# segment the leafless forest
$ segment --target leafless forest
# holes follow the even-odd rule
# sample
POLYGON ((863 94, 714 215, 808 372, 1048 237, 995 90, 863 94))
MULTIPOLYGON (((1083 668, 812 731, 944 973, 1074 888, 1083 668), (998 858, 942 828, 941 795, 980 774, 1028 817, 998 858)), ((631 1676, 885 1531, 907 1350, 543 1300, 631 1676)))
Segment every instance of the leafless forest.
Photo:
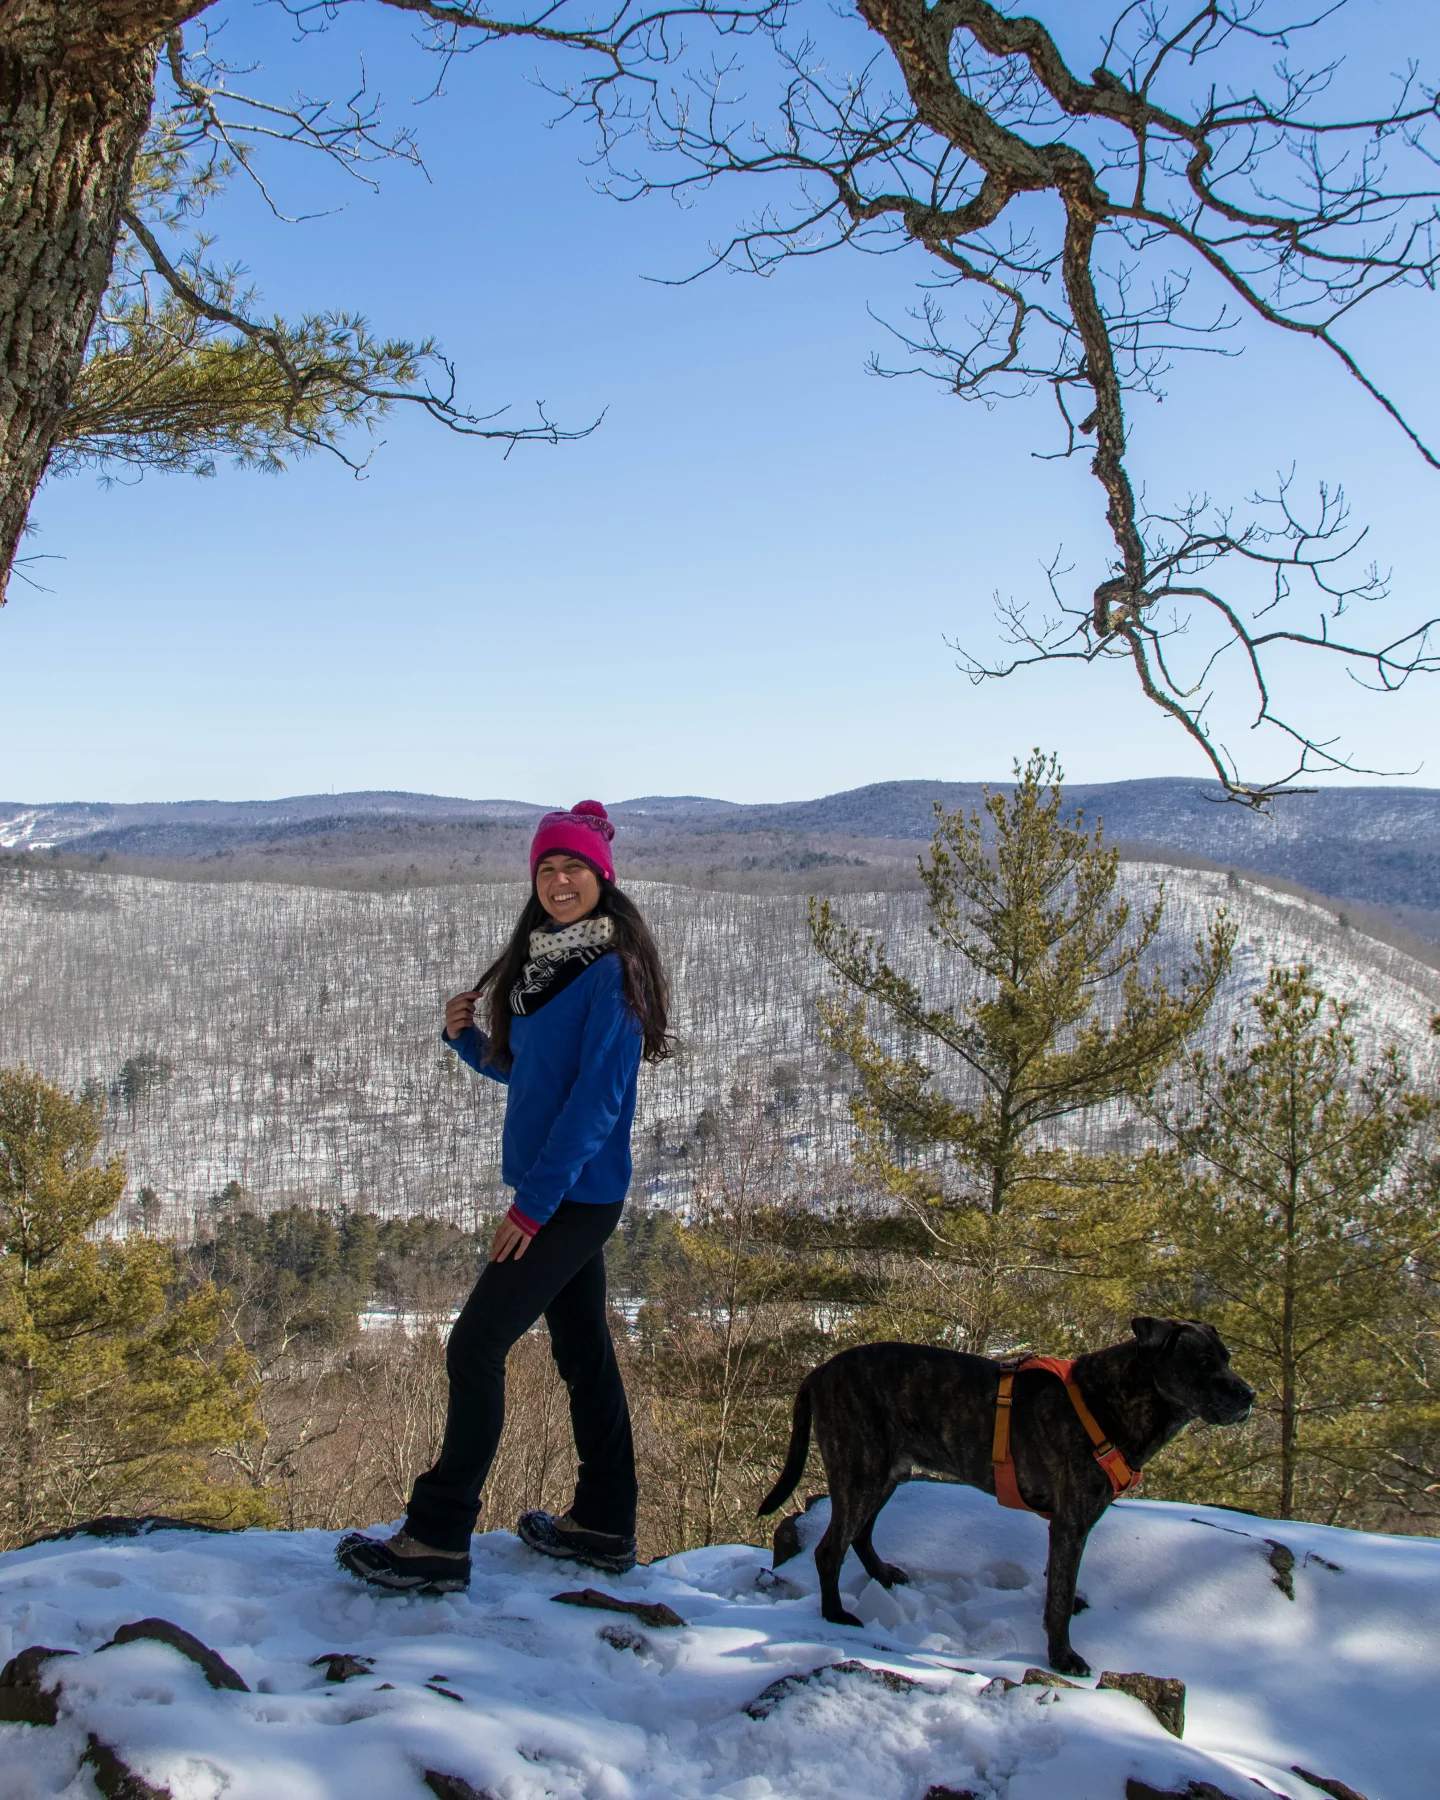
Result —
MULTIPOLYGON (((524 895, 515 884, 362 892, 273 884, 174 882, 130 876, 7 869, 0 877, 0 1062, 26 1064, 69 1088, 105 1092, 109 1145, 126 1156, 131 1194, 153 1189, 166 1228, 183 1232, 209 1196, 235 1181, 262 1208, 298 1202, 404 1216, 427 1214, 469 1227, 496 1207, 503 1094, 460 1065, 438 1039, 442 998, 473 981, 500 943, 524 895)), ((789 1148, 801 1168, 843 1158, 849 1135, 844 1073, 818 1044, 814 1014, 824 972, 809 947, 803 897, 751 896, 637 882, 631 890, 653 923, 672 972, 682 1053, 643 1075, 636 1136, 638 1200, 663 1203, 701 1118, 736 1086, 761 1090, 776 1078, 791 1094, 789 1148)), ((1128 864, 1122 879, 1138 900, 1164 880, 1168 897, 1161 960, 1178 967, 1208 913, 1225 905, 1240 926, 1236 966, 1211 1028, 1220 1031, 1270 963, 1309 959, 1330 991, 1355 1003, 1361 1042, 1392 1038, 1427 1057, 1429 1017, 1440 1003, 1440 974, 1338 922, 1329 912, 1221 874, 1128 864)), ((942 983, 918 892, 846 896, 845 917, 882 935, 904 963, 942 983)))

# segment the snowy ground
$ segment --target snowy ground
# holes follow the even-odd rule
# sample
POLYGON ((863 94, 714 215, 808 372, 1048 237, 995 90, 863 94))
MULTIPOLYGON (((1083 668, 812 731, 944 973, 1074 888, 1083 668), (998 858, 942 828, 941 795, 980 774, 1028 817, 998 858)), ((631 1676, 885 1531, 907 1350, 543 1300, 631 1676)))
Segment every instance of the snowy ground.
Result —
MULTIPOLYGON (((916 1483, 899 1491, 876 1529, 877 1549, 910 1569, 915 1585, 886 1595, 849 1562, 845 1581, 864 1631, 822 1623, 808 1553, 771 1577, 768 1552, 741 1546, 693 1551, 614 1580, 546 1562, 503 1531, 477 1538, 469 1595, 431 1600, 375 1597, 333 1567, 333 1533, 166 1534, 46 1545, 0 1557, 0 1660, 36 1643, 83 1652, 46 1665, 45 1680, 63 1684, 57 1725, 0 1725, 0 1798, 94 1800, 93 1774, 79 1766, 89 1733, 177 1800, 429 1800, 423 1772, 439 1771, 499 1800, 772 1800, 919 1800, 933 1785, 991 1800, 1123 1800, 1128 1779, 1168 1792, 1317 1800, 1343 1782, 1367 1800, 1433 1800, 1440 1791, 1440 1543, 1267 1522, 1218 1510, 1128 1500, 1114 1507, 1093 1535, 1080 1579, 1089 1607, 1075 1622, 1074 1642, 1095 1668, 1182 1678, 1188 1690, 1184 1741, 1171 1737, 1139 1702, 1119 1693, 1004 1685, 1045 1662, 1040 1618, 1045 1527, 970 1490, 916 1483), (176 1650, 148 1641, 100 1651, 119 1626, 152 1615, 173 1621, 222 1654, 253 1691, 218 1691, 176 1650), (585 1585, 674 1608, 684 1627, 651 1627, 619 1615, 555 1604, 550 1596, 585 1585), (853 1671, 795 1685, 757 1718, 743 1709, 776 1680, 846 1659, 912 1678, 892 1687, 853 1671), (369 1672, 335 1685, 311 1661, 340 1650, 374 1660, 369 1672), (1293 1600, 1275 1582, 1275 1542, 1293 1552, 1293 1600), (1323 1790, 1293 1771, 1296 1764, 1333 1785, 1323 1790)), ((802 1521, 808 1542, 824 1527, 823 1503, 802 1521)))

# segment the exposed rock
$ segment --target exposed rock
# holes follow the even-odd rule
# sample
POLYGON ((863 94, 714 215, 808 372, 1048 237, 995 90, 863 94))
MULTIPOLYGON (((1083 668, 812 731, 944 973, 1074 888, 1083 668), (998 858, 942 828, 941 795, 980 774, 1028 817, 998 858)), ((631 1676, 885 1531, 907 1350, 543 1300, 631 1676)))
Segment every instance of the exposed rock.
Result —
POLYGON ((941 1784, 935 1784, 926 1790, 923 1800, 980 1800, 979 1795, 972 1789, 957 1789, 941 1784))
POLYGON ((1051 1670, 1031 1667, 1026 1669, 1022 1678, 1022 1685, 1040 1686, 1048 1688, 1077 1688, 1080 1684, 1058 1675, 1051 1670))
POLYGON ((981 1697, 1005 1693, 1021 1685, 1003 1676, 995 1676, 987 1682, 980 1692, 981 1697))
POLYGON ((425 1770, 423 1780, 437 1800, 494 1800, 489 1791, 478 1789, 462 1778, 445 1774, 434 1770, 425 1770))
POLYGON ((9 1660, 0 1672, 0 1722, 16 1722, 37 1725, 55 1725, 58 1714, 58 1693, 41 1684, 41 1670, 50 1659, 75 1653, 37 1645, 23 1650, 9 1660))
POLYGON ((556 1603, 606 1610, 633 1616, 643 1624, 652 1628, 685 1627, 686 1621, 665 1603, 624 1600, 591 1588, 554 1595, 550 1598, 556 1603))
POLYGON ((773 1594, 780 1598, 799 1598, 804 1590, 794 1582, 774 1572, 773 1568, 762 1568, 756 1573, 755 1583, 756 1591, 773 1594))
POLYGON ((1278 1541, 1266 1539, 1270 1552, 1268 1561, 1272 1569, 1272 1585, 1276 1586, 1288 1600, 1293 1602, 1295 1598, 1293 1575, 1295 1564, 1295 1556, 1288 1546, 1278 1541))
POLYGON ((437 1683, 445 1678, 433 1677, 424 1684, 427 1691, 461 1704, 464 1703, 463 1696, 437 1683))
POLYGON ((829 1493, 822 1492, 807 1496, 803 1511, 789 1515, 780 1521, 775 1530, 772 1541, 773 1546, 772 1569, 778 1568, 803 1553, 798 1531, 798 1521, 821 1501, 828 1501, 829 1493))
POLYGON ((113 1749, 103 1743, 92 1733, 88 1737, 87 1749, 81 1761, 92 1769, 95 1786, 106 1800, 172 1800, 169 1788, 153 1786, 129 1768, 113 1749))
POLYGON ((767 1718, 780 1703, 804 1686, 829 1674, 854 1676, 897 1692, 907 1691, 921 1685, 913 1679, 892 1670, 879 1669, 854 1659, 820 1666, 806 1673, 786 1676, 770 1684, 742 1710, 753 1719, 767 1718))
POLYGON ((148 1618, 122 1626, 102 1649, 106 1650, 136 1641, 151 1640, 164 1643, 199 1666, 211 1688, 243 1692, 250 1691, 244 1679, 214 1651, 187 1631, 164 1619, 148 1618))
POLYGON ((1359 1792, 1340 1780, 1315 1774, 1297 1765, 1292 1765, 1292 1770, 1310 1785, 1330 1796, 1332 1800, 1366 1800, 1359 1792))
POLYGON ((1190 1781, 1183 1790, 1161 1790, 1132 1777, 1126 1784, 1126 1800, 1236 1800, 1235 1796, 1229 1794, 1207 1781, 1190 1781))
POLYGON ((1147 1707, 1163 1728, 1178 1738, 1183 1737, 1186 1693, 1185 1684, 1177 1679, 1157 1677, 1139 1672, 1127 1673, 1104 1671, 1100 1677, 1096 1687, 1122 1692, 1134 1698, 1147 1707))
POLYGON ((24 1548, 46 1543, 68 1541, 80 1536, 103 1538, 131 1538, 161 1531, 185 1531, 224 1535, 229 1528, 162 1515, 125 1516, 105 1515, 81 1524, 48 1533, 28 1541, 24 1548))
POLYGON ((368 1657, 357 1657, 349 1653, 325 1653, 312 1661, 311 1668, 325 1667, 325 1679, 330 1682, 341 1683, 357 1676, 368 1674, 373 1667, 373 1659, 368 1657))
POLYGON ((798 1531, 798 1521, 802 1514, 792 1514, 781 1520, 773 1535, 773 1548, 772 1569, 776 1569, 801 1554, 802 1548, 798 1531))
POLYGON ((627 1626, 615 1624, 602 1627, 597 1634, 599 1638, 617 1650, 629 1650, 640 1656, 650 1651, 650 1644, 643 1634, 627 1626))

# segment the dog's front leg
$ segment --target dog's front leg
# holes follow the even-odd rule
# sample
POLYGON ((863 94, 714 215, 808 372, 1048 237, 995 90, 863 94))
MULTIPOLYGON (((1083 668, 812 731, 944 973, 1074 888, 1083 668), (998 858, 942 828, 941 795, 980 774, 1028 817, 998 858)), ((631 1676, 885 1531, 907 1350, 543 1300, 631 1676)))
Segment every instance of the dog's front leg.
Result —
POLYGON ((1058 1511, 1050 1523, 1047 1590, 1044 1618, 1047 1634, 1049 1663, 1053 1669, 1065 1675, 1080 1676, 1091 1674, 1089 1666, 1070 1644, 1070 1630, 1080 1563, 1093 1520, 1072 1518, 1058 1511))

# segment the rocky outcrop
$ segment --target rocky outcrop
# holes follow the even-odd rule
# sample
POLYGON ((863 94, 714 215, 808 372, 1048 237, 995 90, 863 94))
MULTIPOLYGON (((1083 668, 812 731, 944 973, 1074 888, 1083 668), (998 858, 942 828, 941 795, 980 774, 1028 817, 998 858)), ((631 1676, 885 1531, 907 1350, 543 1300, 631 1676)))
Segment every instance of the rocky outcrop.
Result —
POLYGON ((910 1691, 920 1685, 916 1680, 894 1671, 876 1668, 854 1659, 820 1666, 806 1673, 786 1676, 770 1684, 743 1709, 750 1718, 761 1719, 768 1717, 780 1703, 807 1685, 829 1676, 843 1676, 863 1680, 896 1692, 910 1691))
POLYGON ((1126 1800, 1237 1800, 1236 1796, 1227 1793, 1208 1781, 1192 1781, 1182 1790, 1162 1790, 1132 1777, 1126 1784, 1126 1800))
POLYGON ((95 1786, 106 1800, 171 1800, 171 1792, 168 1787, 155 1787, 130 1769, 112 1748, 102 1742, 92 1733, 88 1735, 87 1749, 81 1763, 91 1769, 95 1786))
POLYGON ((357 1676, 369 1674, 373 1667, 373 1659, 368 1657, 357 1657, 349 1653, 325 1653, 311 1661, 311 1668, 325 1668, 325 1678, 328 1682, 342 1683, 357 1676))
POLYGON ((788 1515, 779 1522, 773 1534, 773 1550, 772 1569, 777 1569, 787 1562, 799 1556, 802 1549, 798 1531, 798 1521, 802 1514, 788 1515))
POLYGON ((166 1644, 196 1664, 202 1671, 209 1685, 218 1690, 249 1692, 248 1683, 215 1652, 190 1633, 166 1620, 158 1618, 147 1618, 121 1627, 101 1650, 107 1650, 137 1641, 152 1640, 166 1644))
POLYGON ((665 1603, 624 1600, 592 1588, 558 1594, 551 1597, 554 1603, 611 1611, 632 1616, 642 1624, 655 1629, 685 1627, 686 1621, 665 1603))
POLYGON ((1292 1772, 1297 1774, 1310 1785, 1331 1797, 1331 1800, 1366 1800, 1364 1796, 1344 1782, 1334 1778, 1322 1776, 1311 1772, 1298 1765, 1292 1765, 1292 1772))
POLYGON ((803 1510, 786 1516, 779 1523, 775 1529, 772 1541, 773 1546, 772 1569, 776 1569, 801 1554, 802 1546, 798 1530, 798 1521, 819 1503, 830 1498, 827 1492, 808 1494, 803 1510))
POLYGON ((225 1534, 229 1528, 162 1515, 129 1516, 105 1515, 80 1524, 68 1527, 34 1538, 22 1547, 27 1548, 40 1544, 69 1541, 82 1536, 101 1538, 132 1538, 165 1531, 181 1531, 211 1534, 225 1534))
POLYGON ((55 1689, 44 1685, 41 1675, 46 1665, 54 1658, 72 1655, 72 1651, 37 1645, 21 1651, 0 1670, 0 1721, 51 1726, 57 1722, 59 1695, 55 1689))
POLYGON ((426 1786, 437 1800, 493 1800, 493 1796, 486 1790, 478 1789, 464 1779, 433 1770, 425 1770, 423 1777, 426 1786))
POLYGON ((1163 1728, 1178 1738, 1183 1737, 1186 1691, 1184 1683, 1175 1679, 1157 1677, 1139 1672, 1127 1673, 1104 1671, 1100 1677, 1096 1687, 1125 1693, 1147 1707, 1163 1728))
POLYGON ((1296 1560, 1293 1552, 1282 1542, 1267 1539, 1269 1554, 1267 1560, 1272 1570, 1272 1585, 1278 1588, 1287 1600, 1294 1601, 1295 1597, 1293 1574, 1296 1560))

